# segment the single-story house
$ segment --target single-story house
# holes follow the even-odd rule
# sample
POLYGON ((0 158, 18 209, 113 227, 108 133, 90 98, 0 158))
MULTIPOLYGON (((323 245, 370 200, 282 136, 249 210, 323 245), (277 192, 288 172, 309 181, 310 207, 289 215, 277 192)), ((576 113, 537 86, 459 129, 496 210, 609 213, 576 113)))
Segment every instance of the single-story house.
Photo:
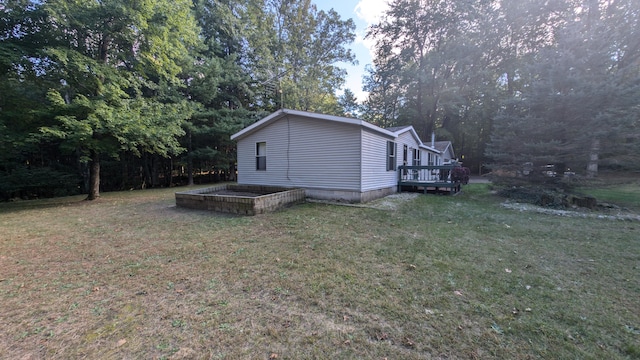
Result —
POLYGON ((264 185, 305 189, 307 197, 355 202, 365 202, 396 192, 399 180, 398 165, 439 165, 443 163, 442 153, 431 144, 423 144, 412 126, 384 129, 362 120, 287 109, 281 109, 232 135, 231 139, 237 141, 237 159, 238 185, 264 185))

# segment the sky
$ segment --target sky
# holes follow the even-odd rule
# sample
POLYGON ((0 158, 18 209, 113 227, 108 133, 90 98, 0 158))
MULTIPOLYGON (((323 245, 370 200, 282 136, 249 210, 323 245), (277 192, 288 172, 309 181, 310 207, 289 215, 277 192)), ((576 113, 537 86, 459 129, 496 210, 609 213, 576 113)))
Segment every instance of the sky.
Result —
POLYGON ((373 42, 364 39, 368 26, 377 23, 387 7, 387 0, 313 0, 319 10, 323 10, 327 11, 333 8, 337 12, 338 12, 343 20, 352 18, 356 26, 356 39, 350 46, 356 57, 359 65, 341 64, 339 65, 346 69, 348 74, 346 79, 345 88, 349 88, 356 96, 359 102, 361 102, 366 99, 367 93, 362 90, 362 79, 365 74, 365 66, 372 63, 373 42))

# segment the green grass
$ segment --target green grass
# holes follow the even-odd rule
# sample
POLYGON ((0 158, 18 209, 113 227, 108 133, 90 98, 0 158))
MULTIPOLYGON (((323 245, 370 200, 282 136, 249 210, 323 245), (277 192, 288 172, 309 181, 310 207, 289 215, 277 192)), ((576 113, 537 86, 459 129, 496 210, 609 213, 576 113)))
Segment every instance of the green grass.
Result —
POLYGON ((588 195, 596 198, 600 202, 610 203, 630 208, 636 210, 640 210, 640 183, 629 183, 625 184, 620 184, 612 186, 589 187, 581 188, 580 191, 588 195))
POLYGON ((104 194, 98 202, 86 202, 76 198, 0 204, 0 327, 0 354, 7 358, 152 358, 267 359, 275 353, 278 359, 423 359, 427 358, 528 359, 640 359, 640 246, 637 222, 563 217, 503 209, 484 185, 470 185, 458 196, 422 195, 394 211, 309 203, 254 217, 240 217, 174 207, 173 189, 104 194))

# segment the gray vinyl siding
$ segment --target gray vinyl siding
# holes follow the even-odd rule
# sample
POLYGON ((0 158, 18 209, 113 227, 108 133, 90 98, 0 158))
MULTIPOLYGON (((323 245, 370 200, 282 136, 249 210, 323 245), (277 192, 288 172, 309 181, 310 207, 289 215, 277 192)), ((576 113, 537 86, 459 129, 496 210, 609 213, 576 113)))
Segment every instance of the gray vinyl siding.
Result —
MULTIPOLYGON (((393 138, 380 135, 367 129, 362 129, 362 176, 361 185, 362 191, 367 191, 389 187, 397 185, 397 171, 387 171, 387 141, 395 141, 393 138)), ((399 145, 395 156, 402 151, 399 145)))
MULTIPOLYGON (((406 164, 407 165, 412 165, 412 149, 418 149, 420 144, 416 140, 410 131, 407 131, 400 134, 397 139, 398 145, 398 150, 399 154, 398 165, 406 164), (404 145, 407 145, 408 149, 407 153, 407 157, 405 160, 403 149, 404 145)), ((422 159, 422 153, 421 156, 422 159)))
POLYGON ((446 148, 448 149, 442 154, 442 161, 450 161, 454 159, 452 152, 451 153, 450 148, 446 148))
POLYGON ((237 145, 238 173, 238 184, 268 185, 284 186, 280 175, 283 171, 283 164, 286 159, 286 145, 284 141, 286 134, 286 124, 281 121, 277 121, 266 127, 239 140, 237 145), (256 156, 255 151, 257 142, 266 142, 266 170, 256 170, 256 156))
POLYGON ((238 183, 311 188, 348 190, 360 191, 360 138, 361 126, 323 121, 288 115, 249 135, 238 140, 238 183), (267 143, 267 171, 260 171, 255 169, 255 143, 263 141, 267 143))

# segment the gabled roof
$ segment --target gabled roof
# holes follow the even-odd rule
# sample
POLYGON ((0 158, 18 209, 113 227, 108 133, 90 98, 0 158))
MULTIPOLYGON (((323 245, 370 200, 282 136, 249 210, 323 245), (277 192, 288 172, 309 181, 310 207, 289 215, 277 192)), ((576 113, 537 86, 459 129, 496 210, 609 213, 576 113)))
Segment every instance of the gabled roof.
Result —
POLYGON ((424 143, 420 145, 420 147, 436 153, 441 153, 443 152, 437 149, 437 148, 426 145, 424 143))
POLYGON ((347 124, 356 125, 393 138, 397 138, 402 133, 409 131, 416 140, 420 147, 427 150, 438 153, 442 152, 436 147, 432 147, 425 144, 421 141, 414 128, 410 125, 395 127, 384 129, 360 119, 342 117, 288 109, 280 109, 255 123, 230 136, 232 140, 238 140, 267 126, 271 123, 276 121, 289 115, 304 117, 324 121, 328 121, 347 124))
POLYGON ((436 141, 434 145, 435 148, 442 153, 446 152, 449 149, 451 152, 452 157, 455 157, 451 141, 436 141))
POLYGON ((281 109, 251 125, 232 135, 231 136, 231 140, 236 140, 244 137, 288 115, 292 115, 314 119, 354 125, 360 126, 382 134, 387 136, 394 137, 398 136, 394 133, 359 119, 342 117, 315 113, 288 109, 281 109))
POLYGON ((436 153, 442 153, 438 149, 427 145, 422 142, 412 125, 406 125, 404 126, 391 127, 385 129, 392 132, 396 135, 396 137, 405 132, 410 131, 415 140, 418 142, 419 146, 420 147, 436 153))
POLYGON ((386 130, 396 133, 402 132, 404 131, 399 131, 405 129, 412 128, 412 126, 410 125, 404 125, 406 126, 402 126, 390 127, 386 128, 386 130))

